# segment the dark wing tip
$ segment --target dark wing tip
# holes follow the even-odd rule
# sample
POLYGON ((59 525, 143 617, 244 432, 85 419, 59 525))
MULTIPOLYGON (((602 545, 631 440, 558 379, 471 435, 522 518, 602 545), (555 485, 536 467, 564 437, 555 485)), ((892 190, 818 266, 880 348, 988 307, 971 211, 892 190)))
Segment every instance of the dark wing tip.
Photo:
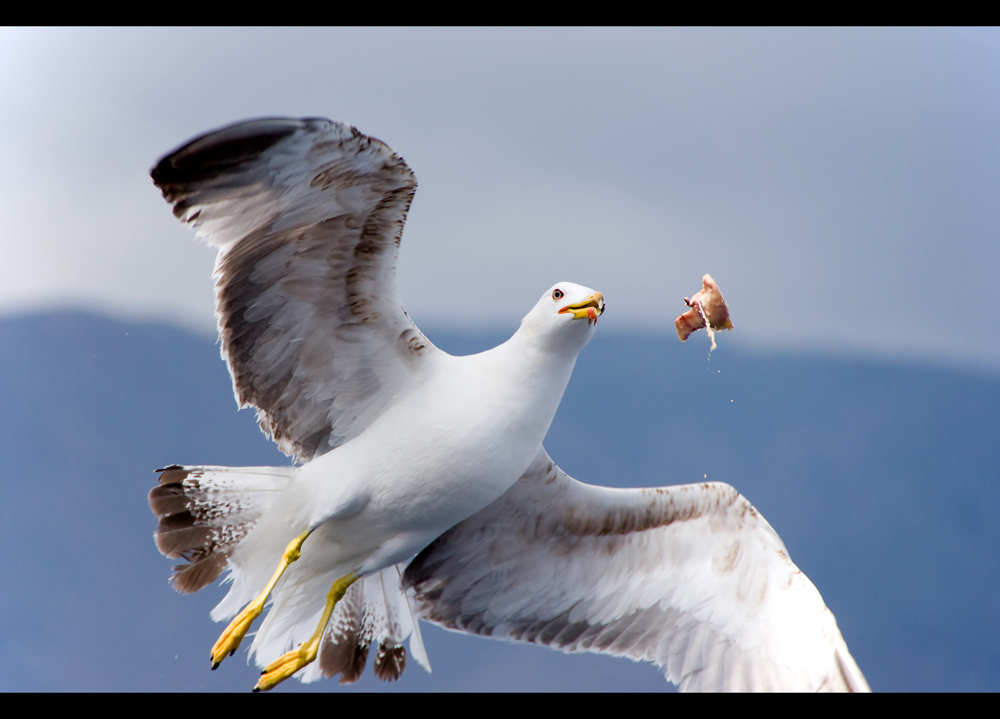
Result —
POLYGON ((172 199, 176 185, 209 179, 245 162, 255 159, 276 143, 318 119, 264 118, 239 123, 201 135, 160 159, 150 173, 156 185, 162 189, 167 200, 172 199))
POLYGON ((391 647, 380 642, 373 669, 377 678, 384 681, 396 681, 405 669, 406 663, 406 652, 404 647, 399 645, 391 647))

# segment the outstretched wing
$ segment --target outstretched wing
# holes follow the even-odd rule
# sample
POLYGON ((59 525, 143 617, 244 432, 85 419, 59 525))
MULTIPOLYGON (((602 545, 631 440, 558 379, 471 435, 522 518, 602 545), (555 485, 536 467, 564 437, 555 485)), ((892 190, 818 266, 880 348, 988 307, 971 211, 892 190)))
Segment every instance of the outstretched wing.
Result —
POLYGON ((437 349, 419 332, 401 307, 395 281, 395 267, 404 221, 418 183, 404 161, 379 140, 365 136, 349 125, 322 119, 262 119, 237 124, 197 138, 162 159, 150 173, 179 218, 198 227, 198 236, 219 249, 215 271, 217 310, 223 357, 227 360, 239 406, 256 406, 262 429, 272 437, 282 451, 304 461, 342 444, 366 428, 437 349))
POLYGON ((814 586, 790 560, 779 537, 759 513, 730 485, 715 483, 648 489, 610 489, 581 484, 561 471, 542 449, 532 466, 503 497, 442 535, 409 564, 403 582, 415 592, 419 616, 451 629, 496 638, 536 643, 567 651, 601 652, 654 662, 665 669, 666 677, 686 691, 815 690, 868 690, 867 683, 847 649, 834 618, 814 586))

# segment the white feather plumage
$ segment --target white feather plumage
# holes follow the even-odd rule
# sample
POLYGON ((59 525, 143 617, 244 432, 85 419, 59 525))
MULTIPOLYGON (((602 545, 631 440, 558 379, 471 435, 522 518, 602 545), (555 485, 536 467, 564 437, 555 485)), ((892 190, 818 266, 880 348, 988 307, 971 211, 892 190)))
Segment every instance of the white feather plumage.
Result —
MULTIPOLYGON (((395 267, 401 233, 417 181, 403 160, 385 145, 340 122, 274 119, 241 123, 196 139, 160 161, 152 175, 177 215, 220 251, 215 274, 220 335, 239 404, 257 407, 261 427, 286 451, 307 464, 280 472, 285 489, 269 493, 235 544, 216 542, 209 523, 220 519, 191 478, 198 468, 170 468, 150 497, 165 539, 172 532, 171 554, 230 569, 233 587, 212 618, 230 617, 262 589, 287 543, 307 529, 315 530, 271 595, 272 605, 252 644, 259 663, 265 664, 312 634, 331 583, 350 571, 363 575, 335 609, 318 661, 298 674, 304 681, 339 672, 351 681, 372 640, 379 644, 379 671, 394 679, 402 669, 393 651, 409 636, 411 654, 428 669, 416 616, 459 631, 548 645, 567 651, 600 651, 655 662, 684 690, 864 690, 868 689, 819 593, 791 561, 774 529, 731 486, 714 484, 639 490, 611 490, 579 484, 555 467, 541 445, 576 361, 604 306, 599 294, 568 282, 549 288, 510 341, 487 353, 455 359, 434 347, 409 320, 396 293, 395 267), (568 313, 565 305, 592 305, 568 313)), ((491 310, 504 302, 503 295, 486 290, 476 300, 491 310)), ((212 578, 207 571, 182 588, 193 592, 212 578)), ((217 468, 231 486, 242 470, 217 468)))

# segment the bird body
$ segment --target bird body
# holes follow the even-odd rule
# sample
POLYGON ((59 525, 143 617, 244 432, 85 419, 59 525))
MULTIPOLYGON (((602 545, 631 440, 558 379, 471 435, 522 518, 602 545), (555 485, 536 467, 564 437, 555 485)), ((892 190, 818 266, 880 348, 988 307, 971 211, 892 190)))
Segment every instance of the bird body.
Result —
MULTIPOLYGON (((542 444, 581 351, 606 307, 601 293, 564 281, 546 291, 508 342, 475 356, 453 357, 431 345, 403 310, 395 287, 396 258, 417 179, 401 157, 348 124, 319 119, 272 118, 239 123, 198 137, 161 159, 151 174, 176 215, 219 251, 214 275, 221 344, 240 407, 255 406, 261 428, 298 467, 171 466, 162 470, 149 502, 159 521, 155 542, 165 555, 186 560, 172 578, 178 591, 195 592, 228 570, 233 587, 211 614, 216 621, 234 617, 211 652, 213 668, 237 649, 253 622, 271 604, 250 648, 265 671, 257 688, 269 689, 293 674, 306 681, 325 676, 353 682, 364 672, 370 643, 379 646, 373 669, 379 678, 398 679, 405 666, 404 639, 416 661, 429 668, 420 635, 420 618, 460 632, 550 646, 559 650, 601 652, 654 662, 683 690, 867 691, 868 687, 819 592, 791 560, 777 533, 732 486, 716 483, 624 490, 588 486, 569 477, 550 459, 542 444)), ((508 303, 502 288, 484 287, 476 297, 455 298, 497 313, 508 303)))
MULTIPOLYGON (((520 478, 537 456, 572 373, 578 353, 591 338, 595 326, 556 313, 566 302, 552 301, 553 288, 544 294, 517 333, 507 342, 491 350, 462 358, 436 352, 418 381, 408 386, 367 429, 350 441, 297 468, 281 495, 269 506, 228 560, 237 580, 215 617, 229 616, 263 589, 286 544, 306 530, 311 530, 309 549, 286 573, 283 586, 293 587, 305 581, 327 585, 350 570, 364 576, 412 557, 448 529, 499 498, 520 478)), ((557 285, 566 297, 585 299, 595 292, 565 281, 557 285)))

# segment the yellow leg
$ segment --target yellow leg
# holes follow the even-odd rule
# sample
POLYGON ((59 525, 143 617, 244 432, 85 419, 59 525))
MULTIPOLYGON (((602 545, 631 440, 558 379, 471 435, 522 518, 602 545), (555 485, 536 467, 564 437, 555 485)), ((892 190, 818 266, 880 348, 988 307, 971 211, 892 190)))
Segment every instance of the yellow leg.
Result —
POLYGON ((299 558, 301 547, 306 538, 311 534, 312 530, 307 530, 288 545, 276 570, 264 590, 235 617, 214 645, 211 652, 212 670, 216 669, 226 656, 234 654, 252 623, 261 613, 269 595, 288 566, 299 558))
POLYGON ((359 575, 351 572, 333 583, 329 592, 325 608, 316 630, 310 639, 295 650, 290 651, 266 667, 253 691, 267 691, 294 674, 317 658, 320 642, 336 605, 343 597, 349 587, 358 579, 359 575))

